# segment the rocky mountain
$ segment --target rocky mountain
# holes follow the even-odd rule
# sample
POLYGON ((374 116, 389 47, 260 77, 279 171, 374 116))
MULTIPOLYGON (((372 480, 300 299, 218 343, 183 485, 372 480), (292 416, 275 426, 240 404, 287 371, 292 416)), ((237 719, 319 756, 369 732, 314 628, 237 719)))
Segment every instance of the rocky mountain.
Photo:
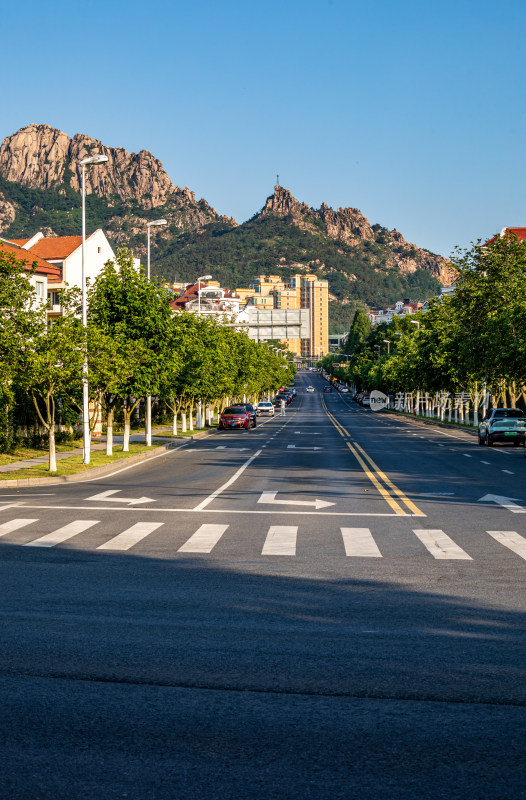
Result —
POLYGON ((298 271, 310 271, 329 281, 332 332, 348 329, 356 305, 381 306, 402 298, 421 299, 437 294, 440 284, 451 282, 447 260, 405 240, 401 233, 370 223, 358 209, 349 207, 334 210, 323 203, 317 210, 295 199, 287 189, 277 185, 259 213, 240 226, 231 218, 219 215, 204 199, 197 200, 188 186, 183 189, 173 184, 159 160, 145 149, 136 154, 108 146, 88 136, 77 134, 73 137, 48 125, 33 124, 6 138, 0 147, 0 235, 9 238, 29 237, 41 229, 47 236, 77 234, 81 228, 80 160, 98 152, 108 156, 107 163, 86 169, 88 199, 86 209, 88 230, 103 228, 113 246, 130 246, 136 255, 146 256, 146 222, 163 217, 169 225, 152 229, 152 266, 154 273, 169 280, 192 280, 198 275, 210 273, 228 288, 247 286, 255 274, 268 272, 286 277, 298 271))
MULTIPOLYGON (((109 160, 103 165, 89 167, 86 171, 86 194, 96 196, 97 222, 101 222, 115 245, 130 243, 130 238, 139 237, 133 248, 140 253, 144 250, 145 224, 152 218, 165 217, 170 225, 151 232, 161 240, 217 221, 235 225, 235 220, 220 215, 203 199, 196 201, 195 194, 188 187, 181 189, 173 184, 159 160, 146 150, 130 154, 123 148, 108 147, 100 141, 83 134, 75 134, 72 139, 65 133, 46 124, 31 124, 5 139, 0 147, 0 234, 5 235, 30 235, 32 230, 45 228, 48 235, 78 233, 78 212, 80 205, 81 160, 96 153, 103 153, 109 160), (57 213, 49 215, 43 212, 54 207, 57 213)), ((93 216, 93 203, 87 203, 87 214, 93 216)))
POLYGON ((358 247, 365 243, 373 246, 377 244, 387 245, 391 252, 383 263, 388 268, 397 269, 404 274, 411 274, 422 268, 438 278, 441 283, 446 284, 450 278, 450 261, 406 241, 396 229, 390 231, 378 225, 372 226, 358 208, 339 208, 336 212, 324 203, 316 210, 297 200, 287 190, 280 186, 276 186, 273 195, 268 198, 261 214, 288 218, 294 225, 315 235, 325 235, 329 238, 343 243, 351 247, 358 247))

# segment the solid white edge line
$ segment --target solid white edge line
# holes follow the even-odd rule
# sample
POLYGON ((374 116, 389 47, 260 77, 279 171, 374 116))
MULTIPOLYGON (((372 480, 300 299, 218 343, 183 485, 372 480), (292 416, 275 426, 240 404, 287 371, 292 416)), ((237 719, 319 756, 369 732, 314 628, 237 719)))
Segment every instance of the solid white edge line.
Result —
POLYGON ((261 448, 243 464, 230 479, 197 505, 192 511, 199 511, 204 510, 205 507, 217 497, 226 489, 236 481, 245 470, 262 452, 261 448))

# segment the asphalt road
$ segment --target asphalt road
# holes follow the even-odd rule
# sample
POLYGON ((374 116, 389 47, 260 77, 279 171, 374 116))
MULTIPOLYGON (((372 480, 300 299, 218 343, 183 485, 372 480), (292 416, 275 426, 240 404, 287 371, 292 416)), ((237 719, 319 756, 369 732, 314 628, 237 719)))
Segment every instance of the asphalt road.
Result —
POLYGON ((346 395, 321 393, 325 382, 316 374, 297 375, 298 396, 283 418, 260 420, 256 430, 220 432, 138 465, 84 483, 0 492, 0 583, 1 589, 0 726, 3 748, 0 797, 63 800, 254 798, 425 798, 515 800, 526 797, 524 730, 525 681, 526 461, 523 448, 481 448, 472 434, 357 407, 346 395))

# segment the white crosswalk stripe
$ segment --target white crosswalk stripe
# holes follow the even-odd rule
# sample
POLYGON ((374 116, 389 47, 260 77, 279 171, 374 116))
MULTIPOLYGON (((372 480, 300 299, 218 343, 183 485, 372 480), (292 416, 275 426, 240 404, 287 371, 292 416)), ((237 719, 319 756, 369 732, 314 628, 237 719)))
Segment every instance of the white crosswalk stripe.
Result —
POLYGON ((151 533, 163 525, 165 523, 158 523, 143 522, 137 523, 98 547, 99 550, 128 550, 151 533))
POLYGON ((17 530, 30 524, 38 521, 38 519, 14 519, 8 522, 0 524, 0 537, 17 530))
MULTIPOLYGON (((473 560, 473 556, 469 554, 441 529, 413 529, 415 535, 433 558, 440 560, 473 560)), ((340 527, 346 557, 359 558, 381 558, 386 557, 381 551, 370 528, 352 527, 340 527)), ((262 556, 297 556, 298 526, 269 526, 261 552, 262 556)), ((177 549, 176 553, 208 554, 213 551, 229 528, 230 524, 203 524, 177 549)), ((135 524, 98 546, 96 550, 119 551, 128 551, 166 523, 144 521, 135 524)), ((75 520, 28 542, 22 542, 23 546, 47 548, 55 547, 84 532, 96 525, 101 525, 100 520, 75 520)), ((526 538, 515 531, 499 531, 487 530, 487 534, 495 541, 526 561, 526 538)), ((0 538, 39 521, 39 519, 16 518, 0 524, 0 538)))
POLYGON ((179 548, 178 552, 195 553, 209 553, 219 541, 229 526, 218 524, 204 524, 179 548))
POLYGON ((345 550, 346 556, 359 557, 383 557, 373 537, 369 528, 352 528, 342 527, 341 529, 345 550))
POLYGON ((418 529, 414 529, 414 533, 420 540, 435 559, 441 559, 472 560, 472 558, 446 534, 441 529, 430 530, 418 529))
POLYGON ((511 550, 522 558, 526 560, 526 539, 514 531, 493 531, 490 530, 486 532, 504 546, 511 550))
POLYGON ((25 544, 25 546, 40 547, 52 547, 62 543, 82 532, 97 524, 100 521, 86 520, 77 520, 62 527, 51 533, 38 538, 25 544))
POLYGON ((297 526, 270 526, 261 555, 277 555, 296 556, 297 526))

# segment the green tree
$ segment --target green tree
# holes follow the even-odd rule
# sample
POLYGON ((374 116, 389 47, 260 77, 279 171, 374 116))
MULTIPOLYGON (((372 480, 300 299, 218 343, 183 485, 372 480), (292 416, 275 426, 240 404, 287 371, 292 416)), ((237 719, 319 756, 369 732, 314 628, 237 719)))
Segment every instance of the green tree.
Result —
POLYGON ((89 291, 89 322, 115 341, 116 349, 133 356, 126 375, 122 375, 113 393, 121 402, 124 420, 124 435, 123 450, 128 452, 132 412, 146 395, 159 395, 162 384, 162 368, 166 354, 164 342, 169 333, 172 310, 169 304, 170 299, 164 289, 155 282, 148 280, 143 270, 135 268, 131 254, 128 250, 119 250, 115 262, 108 262, 89 291))

